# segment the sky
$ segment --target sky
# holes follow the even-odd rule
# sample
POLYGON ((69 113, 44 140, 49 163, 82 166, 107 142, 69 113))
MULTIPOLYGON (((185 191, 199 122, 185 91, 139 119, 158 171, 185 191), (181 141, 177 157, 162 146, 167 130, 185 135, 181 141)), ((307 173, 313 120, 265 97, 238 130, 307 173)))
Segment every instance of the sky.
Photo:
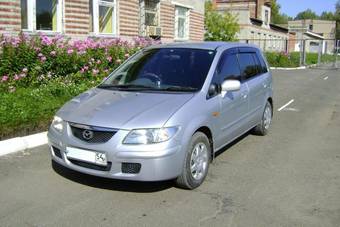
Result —
POLYGON ((309 8, 313 11, 317 13, 319 15, 324 11, 330 11, 334 12, 335 10, 335 5, 337 1, 338 0, 277 0, 277 1, 281 6, 281 13, 285 13, 290 16, 294 17, 300 12, 305 10, 309 8))

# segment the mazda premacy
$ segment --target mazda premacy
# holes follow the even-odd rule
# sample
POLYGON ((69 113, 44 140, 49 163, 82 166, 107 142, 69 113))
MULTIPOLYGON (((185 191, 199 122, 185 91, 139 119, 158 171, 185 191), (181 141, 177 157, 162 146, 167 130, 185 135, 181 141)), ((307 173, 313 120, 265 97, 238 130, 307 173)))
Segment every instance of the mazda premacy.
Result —
POLYGON ((214 157, 214 153, 250 130, 259 135, 266 135, 271 123, 273 110, 272 87, 272 77, 265 59, 259 48, 248 44, 217 42, 204 42, 200 43, 175 43, 148 47, 139 51, 109 75, 102 83, 69 101, 56 114, 49 129, 48 137, 51 154, 53 161, 73 170, 92 175, 109 178, 139 181, 157 181, 174 179, 180 187, 191 189, 198 187, 207 176, 209 164, 214 157))

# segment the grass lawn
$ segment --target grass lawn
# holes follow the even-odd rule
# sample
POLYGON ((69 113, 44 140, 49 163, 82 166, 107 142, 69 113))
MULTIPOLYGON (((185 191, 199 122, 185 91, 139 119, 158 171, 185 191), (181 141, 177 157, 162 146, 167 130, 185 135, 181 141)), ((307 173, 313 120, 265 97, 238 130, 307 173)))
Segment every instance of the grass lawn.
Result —
POLYGON ((71 83, 67 84, 54 81, 42 86, 38 88, 18 88, 14 93, 0 93, 0 140, 18 136, 22 136, 47 130, 50 123, 56 111, 66 102, 75 96, 95 85, 89 83, 77 84, 71 83))

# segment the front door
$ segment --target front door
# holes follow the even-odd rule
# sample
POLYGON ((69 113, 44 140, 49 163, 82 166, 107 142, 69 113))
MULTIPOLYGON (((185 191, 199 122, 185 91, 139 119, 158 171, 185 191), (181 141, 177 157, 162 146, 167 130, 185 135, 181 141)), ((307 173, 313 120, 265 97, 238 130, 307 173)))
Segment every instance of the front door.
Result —
POLYGON ((237 57, 237 50, 227 50, 222 56, 217 68, 215 75, 217 81, 220 85, 223 81, 230 79, 239 80, 241 83, 241 90, 228 92, 224 95, 220 94, 219 93, 220 115, 217 119, 217 127, 219 131, 216 141, 216 147, 222 146, 234 139, 242 133, 243 133, 246 125, 246 118, 248 111, 248 102, 249 92, 248 85, 242 81, 240 69, 237 57))

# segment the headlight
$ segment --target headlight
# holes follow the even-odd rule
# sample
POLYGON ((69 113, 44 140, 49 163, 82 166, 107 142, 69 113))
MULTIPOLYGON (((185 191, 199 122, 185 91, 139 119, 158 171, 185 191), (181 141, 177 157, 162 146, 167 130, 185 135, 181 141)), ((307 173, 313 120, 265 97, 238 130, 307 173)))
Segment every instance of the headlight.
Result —
POLYGON ((63 121, 60 117, 56 116, 54 116, 51 126, 57 131, 60 133, 63 131, 63 121))
POLYGON ((169 128, 149 129, 136 129, 131 131, 125 138, 123 142, 123 144, 150 144, 164 142, 168 140, 174 136, 178 130, 178 127, 169 127, 169 128))

